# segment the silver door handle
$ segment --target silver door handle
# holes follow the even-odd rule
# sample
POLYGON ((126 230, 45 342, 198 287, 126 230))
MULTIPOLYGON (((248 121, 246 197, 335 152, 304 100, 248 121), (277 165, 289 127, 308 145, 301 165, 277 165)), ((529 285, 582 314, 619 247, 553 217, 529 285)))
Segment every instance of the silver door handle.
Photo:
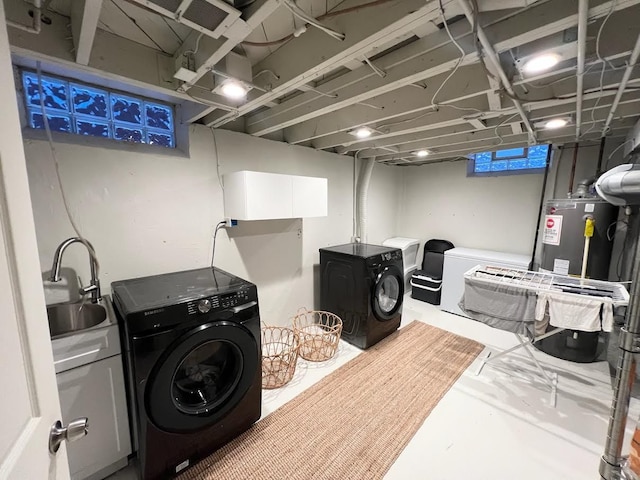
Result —
POLYGON ((64 441, 72 442, 79 439, 87 435, 89 426, 88 419, 87 417, 82 417, 72 421, 64 428, 60 420, 56 421, 51 427, 49 441, 49 450, 51 454, 56 454, 63 440, 64 441))

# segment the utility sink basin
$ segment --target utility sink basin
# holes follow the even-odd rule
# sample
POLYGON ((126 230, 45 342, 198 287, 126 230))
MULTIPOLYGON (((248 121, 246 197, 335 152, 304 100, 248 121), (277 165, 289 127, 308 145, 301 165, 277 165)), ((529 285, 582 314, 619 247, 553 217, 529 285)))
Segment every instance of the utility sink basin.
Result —
POLYGON ((50 329, 50 334, 52 338, 62 335, 87 329, 98 325, 107 319, 107 310, 101 305, 88 302, 83 303, 78 302, 76 303, 67 303, 47 306, 47 312, 50 329))

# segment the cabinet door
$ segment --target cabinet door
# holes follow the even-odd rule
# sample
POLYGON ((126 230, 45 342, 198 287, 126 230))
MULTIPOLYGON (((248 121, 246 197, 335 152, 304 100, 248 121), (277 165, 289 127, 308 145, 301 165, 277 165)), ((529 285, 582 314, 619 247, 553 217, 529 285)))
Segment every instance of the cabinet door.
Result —
POLYGON ((292 218, 292 177, 288 175, 274 174, 255 172, 246 172, 247 219, 254 220, 288 218, 292 218))
POLYGON ((131 451, 131 447, 121 355, 118 355, 66 371, 56 375, 57 379, 62 410, 63 425, 77 417, 89 417, 89 434, 81 441, 67 444, 67 449, 72 477, 78 479, 87 477, 127 457, 131 451))
POLYGON ((293 177, 293 217, 297 218, 308 217, 316 217, 327 216, 328 212, 327 201, 327 189, 328 183, 326 178, 322 178, 298 176, 293 177))

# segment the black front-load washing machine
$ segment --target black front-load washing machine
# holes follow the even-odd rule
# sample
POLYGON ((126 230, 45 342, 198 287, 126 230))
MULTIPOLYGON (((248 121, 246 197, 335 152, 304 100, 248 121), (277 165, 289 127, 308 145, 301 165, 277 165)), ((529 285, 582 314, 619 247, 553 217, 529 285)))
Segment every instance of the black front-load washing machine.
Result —
POLYGON ((404 280, 402 254, 400 249, 367 244, 354 243, 320 249, 321 291, 320 297, 321 309, 338 315, 343 321, 342 339, 362 349, 370 347, 398 329, 400 324, 404 289, 404 280))
POLYGON ((260 321, 256 285, 216 268, 203 268, 194 270, 114 282, 112 286, 114 302, 120 321, 125 357, 132 428, 142 479, 168 478, 175 475, 237 436, 258 420, 261 414, 261 370, 260 321))

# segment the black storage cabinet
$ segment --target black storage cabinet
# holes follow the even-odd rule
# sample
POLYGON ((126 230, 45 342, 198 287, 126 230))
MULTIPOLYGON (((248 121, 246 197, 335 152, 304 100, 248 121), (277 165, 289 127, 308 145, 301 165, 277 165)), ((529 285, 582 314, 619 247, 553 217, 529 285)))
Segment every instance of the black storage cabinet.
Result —
POLYGON ((452 243, 446 240, 433 239, 426 242, 424 246, 424 251, 421 269, 414 272, 411 278, 411 297, 415 299, 435 305, 439 305, 441 299, 444 252, 455 247, 452 243))

